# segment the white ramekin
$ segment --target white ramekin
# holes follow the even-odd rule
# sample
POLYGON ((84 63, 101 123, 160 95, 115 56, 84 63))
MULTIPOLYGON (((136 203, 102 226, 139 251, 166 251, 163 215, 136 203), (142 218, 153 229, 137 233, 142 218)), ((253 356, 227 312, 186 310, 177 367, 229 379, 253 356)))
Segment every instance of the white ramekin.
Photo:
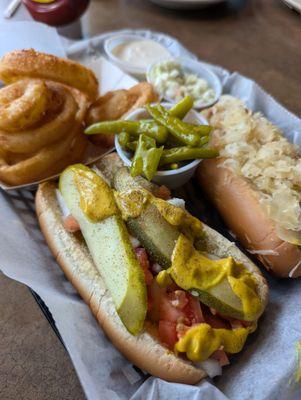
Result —
MULTIPOLYGON (((192 73, 203 79, 207 81, 214 91, 215 92, 215 96, 213 100, 209 102, 204 103, 196 109, 203 109, 211 106, 218 101, 222 93, 222 85, 217 75, 209 68, 201 62, 195 60, 184 58, 173 58, 172 61, 173 61, 181 65, 181 66, 185 72, 192 73)), ((169 61, 172 59, 168 58, 167 59, 156 62, 149 66, 146 73, 146 77, 148 82, 153 85, 156 90, 154 83, 151 76, 151 71, 154 66, 165 61, 169 61)), ((169 103, 175 103, 174 99, 169 98, 162 93, 157 93, 169 103)))
MULTIPOLYGON (((113 54, 112 50, 118 45, 131 41, 136 40, 148 40, 144 37, 139 35, 133 34, 118 34, 113 36, 112 36, 105 40, 104 45, 104 49, 106 54, 110 61, 111 61, 115 64, 121 69, 125 72, 129 74, 134 76, 139 79, 145 79, 146 71, 147 73, 147 68, 145 68, 134 66, 130 63, 121 60, 113 54)), ((160 43, 163 47, 165 46, 160 43)), ((154 39, 149 39, 152 40, 154 39)))
MULTIPOLYGON (((178 169, 174 170, 170 170, 158 171, 153 180, 156 183, 160 185, 165 185, 171 189, 175 189, 182 186, 190 180, 194 173, 197 167, 202 160, 197 159, 190 162, 178 169)), ((186 117, 184 119, 185 122, 197 124, 202 125, 208 125, 208 122, 199 114, 195 110, 190 110, 186 117)), ((115 135, 115 144, 116 150, 118 154, 126 166, 131 167, 130 153, 129 153, 122 149, 121 145, 119 144, 118 135, 115 135)), ((147 111, 143 107, 135 110, 127 116, 126 120, 137 121, 143 119, 149 119, 150 116, 147 111)), ((166 102, 161 104, 168 109, 174 105, 166 102)))

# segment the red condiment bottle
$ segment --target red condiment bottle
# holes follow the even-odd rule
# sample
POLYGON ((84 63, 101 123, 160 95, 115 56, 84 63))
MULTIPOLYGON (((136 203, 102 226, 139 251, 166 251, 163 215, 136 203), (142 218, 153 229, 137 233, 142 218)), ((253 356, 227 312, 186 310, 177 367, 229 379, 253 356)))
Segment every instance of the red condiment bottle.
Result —
POLYGON ((89 4, 90 0, 22 0, 24 4, 27 8, 34 19, 41 22, 54 26, 59 26, 68 24, 73 22, 81 16, 87 8, 89 4))

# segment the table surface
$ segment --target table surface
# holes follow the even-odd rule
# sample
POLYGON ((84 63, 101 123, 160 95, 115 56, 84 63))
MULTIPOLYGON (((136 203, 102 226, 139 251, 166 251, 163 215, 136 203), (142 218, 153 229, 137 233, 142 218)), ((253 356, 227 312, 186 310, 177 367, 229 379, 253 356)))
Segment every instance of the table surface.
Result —
MULTIPOLYGON (((167 33, 176 37, 188 48, 204 60, 221 65, 232 71, 236 70, 254 79, 289 109, 301 117, 301 103, 300 99, 301 85, 301 48, 300 44, 301 32, 301 16, 289 9, 277 0, 236 0, 204 10, 192 11, 173 11, 161 8, 144 0, 94 0, 82 21, 83 33, 91 36, 105 31, 126 28, 147 28, 167 33)), ((5 277, 0 274, 0 313, 1 317, 0 332, 0 398, 5 400, 16 399, 44 400, 49 399, 80 400, 85 398, 68 355, 53 331, 27 288, 5 277)))

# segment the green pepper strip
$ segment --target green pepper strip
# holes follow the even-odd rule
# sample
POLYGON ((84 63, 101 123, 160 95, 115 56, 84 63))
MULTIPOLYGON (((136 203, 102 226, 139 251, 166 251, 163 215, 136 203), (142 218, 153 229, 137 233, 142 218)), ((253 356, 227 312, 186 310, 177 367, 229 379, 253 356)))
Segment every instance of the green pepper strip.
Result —
MULTIPOLYGON (((200 136, 204 136, 208 135, 212 131, 212 127, 208 125, 200 125, 190 124, 187 122, 182 121, 178 118, 175 117, 177 121, 178 126, 184 133, 188 134, 192 132, 194 132, 198 137, 200 136)), ((157 106, 160 111, 166 118, 170 116, 170 112, 160 104, 157 106)))
POLYGON ((178 141, 191 147, 197 147, 201 145, 200 141, 200 137, 209 135, 212 127, 204 125, 200 126, 185 123, 178 118, 170 115, 166 109, 160 105, 155 106, 151 106, 147 105, 146 108, 152 117, 159 123, 166 127, 169 131, 178 141))
MULTIPOLYGON (((208 135, 211 131, 212 127, 208 125, 201 125, 191 124, 183 121, 179 119, 177 119, 177 124, 180 130, 181 129, 185 134, 189 134, 192 132, 198 136, 196 137, 204 136, 208 135)), ((167 117, 169 113, 163 106, 159 105, 159 107, 163 114, 167 117)))
POLYGON ((169 114, 176 117, 180 119, 183 119, 193 106, 193 99, 189 96, 185 96, 181 101, 176 104, 169 110, 169 114))
POLYGON ((160 160, 163 150, 163 146, 156 148, 156 143, 154 139, 150 138, 143 134, 140 134, 136 150, 132 161, 131 168, 131 175, 134 177, 140 175, 144 175, 150 181, 155 175, 157 171, 160 160))
MULTIPOLYGON (((177 147, 181 147, 182 145, 182 143, 173 137, 169 137, 167 141, 164 146, 165 149, 177 147)), ((206 144, 210 141, 210 136, 208 135, 209 136, 204 136, 199 139, 199 143, 198 147, 200 147, 206 144)))
POLYGON ((163 107, 159 105, 157 106, 153 106, 147 105, 146 108, 149 113, 154 119, 156 121, 167 128, 170 133, 178 140, 182 143, 192 146, 197 146, 199 142, 199 137, 196 133, 191 131, 187 132, 187 128, 182 126, 186 124, 176 117, 170 115, 163 107))
POLYGON ((127 149, 133 152, 135 152, 136 149, 138 144, 138 141, 131 141, 133 142, 128 142, 127 145, 127 149))
MULTIPOLYGON (((180 119, 183 119, 193 106, 193 100, 190 96, 186 96, 180 102, 175 105, 169 110, 168 109, 169 114, 176 117, 180 119)), ((185 124, 191 131, 191 129, 202 136, 208 134, 212 131, 212 127, 208 125, 198 125, 190 124, 185 122, 185 124)))
POLYGON ((137 121, 128 121, 119 120, 115 121, 105 121, 94 124, 90 126, 85 130, 85 134, 89 135, 98 134, 119 134, 124 131, 138 138, 140 134, 144 134, 154 139, 159 143, 163 143, 167 140, 168 134, 167 129, 163 126, 159 126, 156 122, 152 121, 145 120, 137 121))
POLYGON ((122 148, 126 149, 128 144, 131 140, 131 137, 129 133, 125 131, 124 131, 120 133, 118 137, 119 144, 120 144, 122 148))
POLYGON ((218 156, 218 150, 214 148, 210 147, 206 147, 192 148, 183 146, 175 148, 168 149, 163 151, 160 162, 160 165, 164 165, 174 163, 181 161, 196 159, 200 159, 213 158, 218 156))
MULTIPOLYGON (((123 147, 133 151, 135 151, 137 146, 138 142, 137 140, 133 140, 129 139, 125 144, 122 143, 121 138, 122 132, 119 136, 119 142, 122 146, 123 147)), ((165 147, 164 145, 164 147, 166 150, 170 148, 169 147, 173 148, 176 147, 184 147, 180 145, 182 144, 181 143, 175 140, 174 141, 168 140, 165 147)), ((205 136, 201 138, 200 139, 200 146, 202 146, 208 143, 210 139, 209 137, 205 136)))
POLYGON ((184 122, 186 126, 189 131, 191 130, 197 134, 201 136, 204 136, 209 135, 212 130, 212 127, 209 125, 196 125, 184 122))

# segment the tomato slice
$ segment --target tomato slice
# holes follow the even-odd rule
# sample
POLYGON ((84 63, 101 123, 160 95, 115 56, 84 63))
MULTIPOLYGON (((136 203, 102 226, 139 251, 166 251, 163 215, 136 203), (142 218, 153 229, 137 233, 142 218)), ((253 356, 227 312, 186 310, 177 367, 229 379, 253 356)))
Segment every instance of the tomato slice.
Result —
POLYGON ((161 199, 165 200, 169 200, 171 197, 171 193, 169 189, 165 186, 163 185, 155 189, 153 193, 155 197, 161 198, 161 199))
POLYGON ((215 351, 210 357, 218 361, 221 367, 222 366, 229 365, 230 363, 230 362, 227 355, 225 351, 221 349, 215 351))
MULTIPOLYGON (((230 324, 232 329, 240 328, 243 327, 247 327, 251 325, 252 323, 252 322, 241 320, 236 319, 228 316, 226 316, 218 312, 216 309, 210 308, 210 310, 211 314, 216 315, 221 319, 225 321, 229 324, 230 324)), ((228 327, 229 329, 229 326, 228 327)))
POLYGON ((231 326, 228 320, 224 318, 217 313, 216 312, 213 316, 211 309, 210 310, 207 306, 203 306, 203 313, 205 322, 211 326, 212 328, 219 329, 231 329, 231 326))
POLYGON ((160 341, 164 344, 171 350, 173 350, 174 346, 178 339, 177 334, 176 327, 176 323, 175 323, 168 321, 159 321, 158 328, 158 333, 160 341))
POLYGON ((200 301, 195 297, 191 295, 187 292, 186 294, 188 298, 188 304, 184 307, 183 311, 185 315, 189 320, 191 324, 191 325, 203 322, 205 321, 202 310, 200 301))
POLYGON ((176 290, 171 293, 171 302, 174 307, 181 310, 189 303, 189 300, 187 294, 184 290, 176 290))
POLYGON ((175 323, 177 323, 180 318, 185 318, 185 314, 184 310, 182 310, 174 306, 172 303, 173 302, 171 294, 165 294, 161 297, 160 301, 159 310, 160 320, 163 320, 175 323))
POLYGON ((70 214, 68 216, 63 219, 63 223, 64 227, 67 231, 71 233, 76 233, 74 232, 80 231, 80 227, 76 219, 70 214))
POLYGON ((141 247, 136 247, 135 250, 137 258, 143 270, 145 278, 145 281, 147 286, 151 285, 151 284, 153 280, 153 276, 151 272, 150 271, 150 264, 148 258, 148 256, 145 249, 141 247))
POLYGON ((154 279, 152 283, 148 288, 148 295, 150 307, 148 316, 152 322, 158 322, 160 318, 159 312, 159 308, 161 300, 161 298, 165 296, 166 294, 166 290, 162 288, 159 287, 155 279, 154 279))

